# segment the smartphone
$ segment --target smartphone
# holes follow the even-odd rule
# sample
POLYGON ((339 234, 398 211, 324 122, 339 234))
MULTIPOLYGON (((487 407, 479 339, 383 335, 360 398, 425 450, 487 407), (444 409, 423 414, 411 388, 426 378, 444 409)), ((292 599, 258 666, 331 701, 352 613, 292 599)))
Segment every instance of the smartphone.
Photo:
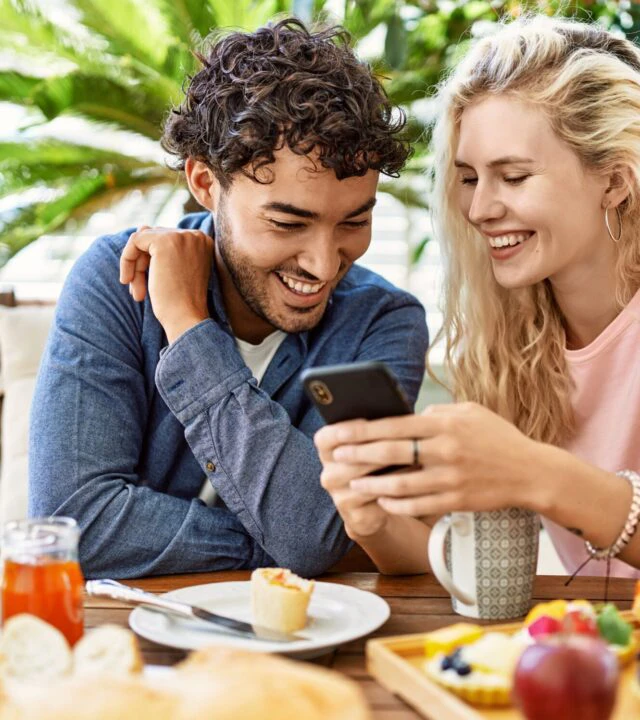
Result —
MULTIPOLYGON (((327 366, 306 369, 300 376, 305 390, 323 418, 328 424, 359 418, 371 420, 387 417, 404 415, 412 413, 411 406, 394 375, 383 362, 371 361, 327 366)), ((385 474, 408 466, 395 465, 374 470, 371 475, 385 474)))
POLYGON ((331 423, 359 418, 370 420, 412 413, 410 405, 394 375, 383 362, 371 361, 347 364, 332 365, 307 369, 300 376, 306 392, 326 422, 331 423))

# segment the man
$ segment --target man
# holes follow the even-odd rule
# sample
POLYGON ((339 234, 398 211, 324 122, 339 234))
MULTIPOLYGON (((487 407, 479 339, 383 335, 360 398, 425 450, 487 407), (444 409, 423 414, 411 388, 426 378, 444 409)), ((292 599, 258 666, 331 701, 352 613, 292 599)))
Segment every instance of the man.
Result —
POLYGON ((142 228, 99 239, 75 265, 62 293, 34 397, 30 453, 30 515, 60 514, 76 518, 82 529, 80 556, 85 575, 96 577, 206 571, 278 564, 307 575, 319 574, 341 558, 351 546, 330 498, 318 483, 321 467, 311 438, 322 422, 300 389, 299 371, 311 366, 370 359, 388 362, 413 402, 423 373, 427 337, 424 312, 415 299, 353 263, 368 249, 379 172, 396 175, 406 159, 407 146, 397 137, 403 123, 393 119, 389 102, 368 68, 359 63, 336 30, 310 34, 299 22, 289 19, 251 34, 233 33, 215 42, 192 80, 183 103, 167 121, 162 146, 176 156, 194 196, 207 212, 185 217, 174 230, 142 228))

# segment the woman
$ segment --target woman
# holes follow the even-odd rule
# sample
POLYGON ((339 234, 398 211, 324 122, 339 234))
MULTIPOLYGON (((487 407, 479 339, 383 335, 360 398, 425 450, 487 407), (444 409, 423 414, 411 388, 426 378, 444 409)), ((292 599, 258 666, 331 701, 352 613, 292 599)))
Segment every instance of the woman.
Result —
MULTIPOLYGON (((441 89, 436 106, 441 110, 434 131, 436 178, 434 203, 436 228, 446 258, 444 336, 447 368, 456 404, 430 407, 423 415, 326 426, 315 437, 324 467, 322 480, 343 518, 348 534, 368 552, 383 573, 425 572, 429 517, 453 511, 475 511, 517 506, 540 512, 567 571, 573 572, 590 557, 611 559, 611 574, 640 578, 640 533, 635 533, 640 513, 640 425, 640 65, 640 50, 594 25, 537 17, 516 21, 477 43, 441 89), (370 476, 374 468, 401 463, 414 466, 394 475, 370 476)), ((592 561, 582 573, 603 574, 608 563, 592 561)))

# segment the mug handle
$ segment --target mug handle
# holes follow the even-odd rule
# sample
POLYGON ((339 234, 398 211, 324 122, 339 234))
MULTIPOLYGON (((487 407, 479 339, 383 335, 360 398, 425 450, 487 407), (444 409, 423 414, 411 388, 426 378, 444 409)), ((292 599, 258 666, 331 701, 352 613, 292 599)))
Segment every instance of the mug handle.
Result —
POLYGON ((466 535, 471 532, 471 523, 467 514, 460 513, 455 516, 445 515, 438 520, 431 530, 428 542, 428 556, 431 569, 438 580, 449 593, 464 604, 474 606, 477 602, 477 598, 460 589, 455 583, 451 574, 447 568, 444 556, 446 536, 455 524, 461 535, 466 535))

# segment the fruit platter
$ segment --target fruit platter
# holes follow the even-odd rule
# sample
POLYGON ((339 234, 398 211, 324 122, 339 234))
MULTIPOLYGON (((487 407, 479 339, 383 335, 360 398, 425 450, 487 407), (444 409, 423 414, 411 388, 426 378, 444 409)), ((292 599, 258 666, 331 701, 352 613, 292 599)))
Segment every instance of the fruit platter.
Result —
POLYGON ((400 696, 426 718, 442 720, 637 720, 640 716, 640 663, 636 657, 640 648, 640 581, 633 609, 622 613, 613 603, 594 603, 584 600, 556 600, 535 605, 522 623, 485 626, 461 622, 427 633, 369 640, 366 650, 368 672, 384 687, 400 696))

